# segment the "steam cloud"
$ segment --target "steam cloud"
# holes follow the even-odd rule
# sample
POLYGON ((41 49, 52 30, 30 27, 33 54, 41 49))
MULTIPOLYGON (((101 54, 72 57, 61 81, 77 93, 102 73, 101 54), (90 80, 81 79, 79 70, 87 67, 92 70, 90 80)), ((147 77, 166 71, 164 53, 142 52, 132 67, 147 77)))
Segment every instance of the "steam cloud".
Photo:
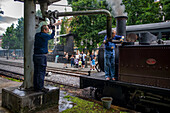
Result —
MULTIPOLYGON (((108 5, 108 10, 110 8, 113 10, 111 12, 114 17, 119 16, 127 16, 127 13, 123 12, 125 11, 125 7, 122 3, 122 0, 106 0, 106 1, 108 5)), ((100 1, 102 0, 98 0, 100 1)))

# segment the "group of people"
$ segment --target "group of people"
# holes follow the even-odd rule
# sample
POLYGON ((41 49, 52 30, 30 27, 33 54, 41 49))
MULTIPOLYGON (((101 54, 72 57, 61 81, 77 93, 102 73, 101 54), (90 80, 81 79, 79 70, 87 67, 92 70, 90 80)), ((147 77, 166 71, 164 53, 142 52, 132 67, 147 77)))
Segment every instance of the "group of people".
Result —
MULTIPOLYGON (((46 91, 49 89, 44 88, 44 80, 46 72, 47 61, 48 45, 48 40, 53 39, 55 34, 55 30, 53 26, 52 30, 53 30, 50 36, 48 33, 49 33, 49 28, 47 25, 43 25, 41 28, 41 32, 37 33, 36 33, 35 37, 34 48, 33 63, 34 61, 34 77, 33 81, 34 85, 34 89, 37 91, 46 91)), ((118 40, 122 41, 124 40, 124 36, 118 36, 117 37, 115 29, 112 32, 112 36, 109 40, 106 35, 103 42, 105 45, 104 61, 105 69, 105 76, 106 80, 115 80, 115 44, 113 40, 118 40)), ((78 65, 79 68, 84 68, 85 64, 86 56, 87 55, 82 52, 78 56, 78 52, 75 56, 73 55, 70 57, 71 61, 71 66, 78 65)), ((93 53, 90 55, 91 69, 95 70, 95 61, 96 57, 93 53)), ((68 53, 65 53, 65 58, 68 59, 68 53)), ((65 62, 65 67, 67 67, 67 66, 65 62)))
MULTIPOLYGON (((86 56, 87 57, 85 53, 82 51, 79 55, 78 53, 75 55, 73 55, 69 58, 68 57, 68 53, 64 52, 65 57, 64 55, 63 59, 64 58, 68 61, 70 58, 71 63, 71 67, 75 67, 81 69, 81 68, 84 69, 85 67, 86 56)), ((96 58, 96 57, 93 52, 90 56, 90 70, 95 70, 96 58)), ((67 63, 64 63, 64 68, 67 68, 67 63)))
POLYGON ((87 54, 83 53, 83 51, 79 54, 77 53, 76 55, 72 55, 70 58, 71 63, 71 67, 81 68, 84 69, 85 67, 86 55, 87 54))

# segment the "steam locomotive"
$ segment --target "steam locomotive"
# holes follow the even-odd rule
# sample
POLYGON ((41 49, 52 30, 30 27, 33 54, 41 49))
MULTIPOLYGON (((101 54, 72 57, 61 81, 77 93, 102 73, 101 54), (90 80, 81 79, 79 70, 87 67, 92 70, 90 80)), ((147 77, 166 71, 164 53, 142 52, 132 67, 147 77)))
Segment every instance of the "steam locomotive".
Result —
MULTIPOLYGON (((108 96, 113 98, 113 104, 122 106, 142 112, 156 112, 156 113, 160 112, 164 113, 165 111, 170 110, 170 43, 167 41, 162 41, 159 37, 164 35, 160 35, 160 32, 165 33, 170 36, 170 22, 161 23, 142 25, 140 25, 144 27, 134 26, 130 27, 131 31, 128 31, 127 27, 125 27, 125 31, 131 33, 133 32, 139 36, 139 42, 125 42, 122 44, 117 44, 116 53, 115 64, 116 70, 115 68, 116 74, 116 81, 109 80, 105 80, 104 76, 104 72, 97 73, 92 74, 89 76, 81 76, 80 81, 80 88, 93 87, 94 89, 94 94, 95 98, 100 100, 101 97, 108 96), (155 33, 158 32, 158 38, 153 35, 155 33), (137 31, 132 31, 133 27, 133 29, 137 31), (141 32, 140 29, 144 29, 141 32), (153 31, 153 34, 149 33, 153 31)), ((104 71, 104 44, 99 49, 98 61, 100 68, 104 71)), ((120 28, 115 28, 118 29, 120 28)))

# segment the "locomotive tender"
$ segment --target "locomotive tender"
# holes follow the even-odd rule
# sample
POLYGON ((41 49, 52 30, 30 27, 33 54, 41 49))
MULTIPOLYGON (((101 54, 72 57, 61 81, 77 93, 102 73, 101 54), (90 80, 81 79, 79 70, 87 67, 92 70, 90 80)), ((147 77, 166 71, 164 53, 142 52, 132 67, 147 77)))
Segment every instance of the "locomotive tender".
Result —
MULTIPOLYGON (((150 33, 145 31, 147 28, 147 31, 151 31, 158 32, 158 38, 159 40, 161 30, 162 31, 170 34, 170 22, 163 22, 165 23, 148 24, 145 26, 145 30, 140 31, 140 28, 137 24, 136 32, 133 33, 139 33, 139 42, 126 42, 121 45, 117 43, 115 64, 116 66, 116 72, 117 80, 115 81, 109 80, 105 80, 104 76, 104 72, 93 74, 89 76, 82 76, 80 80, 80 88, 94 87, 94 95, 97 100, 104 96, 109 96, 113 98, 113 104, 124 106, 132 109, 136 109, 137 111, 146 112, 163 112, 170 109, 170 44, 168 44, 168 41, 160 41, 163 43, 158 44, 160 40, 154 43, 151 41, 156 41, 154 36, 150 33)), ((98 61, 102 71, 104 69, 104 48, 103 44, 99 49, 99 55, 98 61)), ((141 29, 143 29, 145 25, 141 25, 141 29)), ((128 31, 127 27, 124 28, 128 31)), ((135 31, 135 26, 133 28, 135 31)), ((131 28, 133 27, 128 27, 131 28)), ((120 28, 115 28, 118 29, 120 28)))

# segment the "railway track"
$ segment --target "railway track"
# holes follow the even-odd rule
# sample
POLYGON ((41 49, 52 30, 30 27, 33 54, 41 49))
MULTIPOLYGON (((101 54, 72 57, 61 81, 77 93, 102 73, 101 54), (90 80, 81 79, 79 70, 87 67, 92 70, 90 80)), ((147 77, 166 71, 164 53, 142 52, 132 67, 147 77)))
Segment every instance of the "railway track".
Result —
MULTIPOLYGON (((47 82, 51 82, 55 84, 65 85, 66 86, 75 87, 79 88, 80 84, 78 83, 80 82, 79 79, 80 76, 88 75, 88 72, 81 72, 77 70, 73 69, 65 69, 61 68, 51 67, 48 66, 46 71, 47 73, 50 72, 53 74, 51 75, 49 75, 45 77, 45 81, 47 82)), ((6 61, 0 61, 0 67, 1 65, 0 74, 3 76, 20 80, 24 80, 24 76, 23 67, 24 69, 23 63, 10 62, 6 61)))
MULTIPOLYGON (((89 73, 87 72, 82 72, 84 71, 81 72, 77 70, 71 69, 66 69, 53 67, 47 66, 46 71, 46 72, 50 72, 58 74, 62 74, 72 76, 78 76, 85 75, 89 75, 89 73)), ((0 65, 5 65, 17 67, 24 68, 24 67, 23 63, 10 62, 4 61, 0 61, 0 65)))
MULTIPOLYGON (((3 77, 16 79, 22 81, 24 80, 24 75, 16 72, 9 71, 2 69, 0 69, 0 77, 3 77)), ((64 84, 60 82, 52 81, 54 80, 45 79, 45 82, 49 83, 47 82, 51 83, 61 85, 67 86, 75 88, 79 88, 74 86, 75 85, 64 84)))

